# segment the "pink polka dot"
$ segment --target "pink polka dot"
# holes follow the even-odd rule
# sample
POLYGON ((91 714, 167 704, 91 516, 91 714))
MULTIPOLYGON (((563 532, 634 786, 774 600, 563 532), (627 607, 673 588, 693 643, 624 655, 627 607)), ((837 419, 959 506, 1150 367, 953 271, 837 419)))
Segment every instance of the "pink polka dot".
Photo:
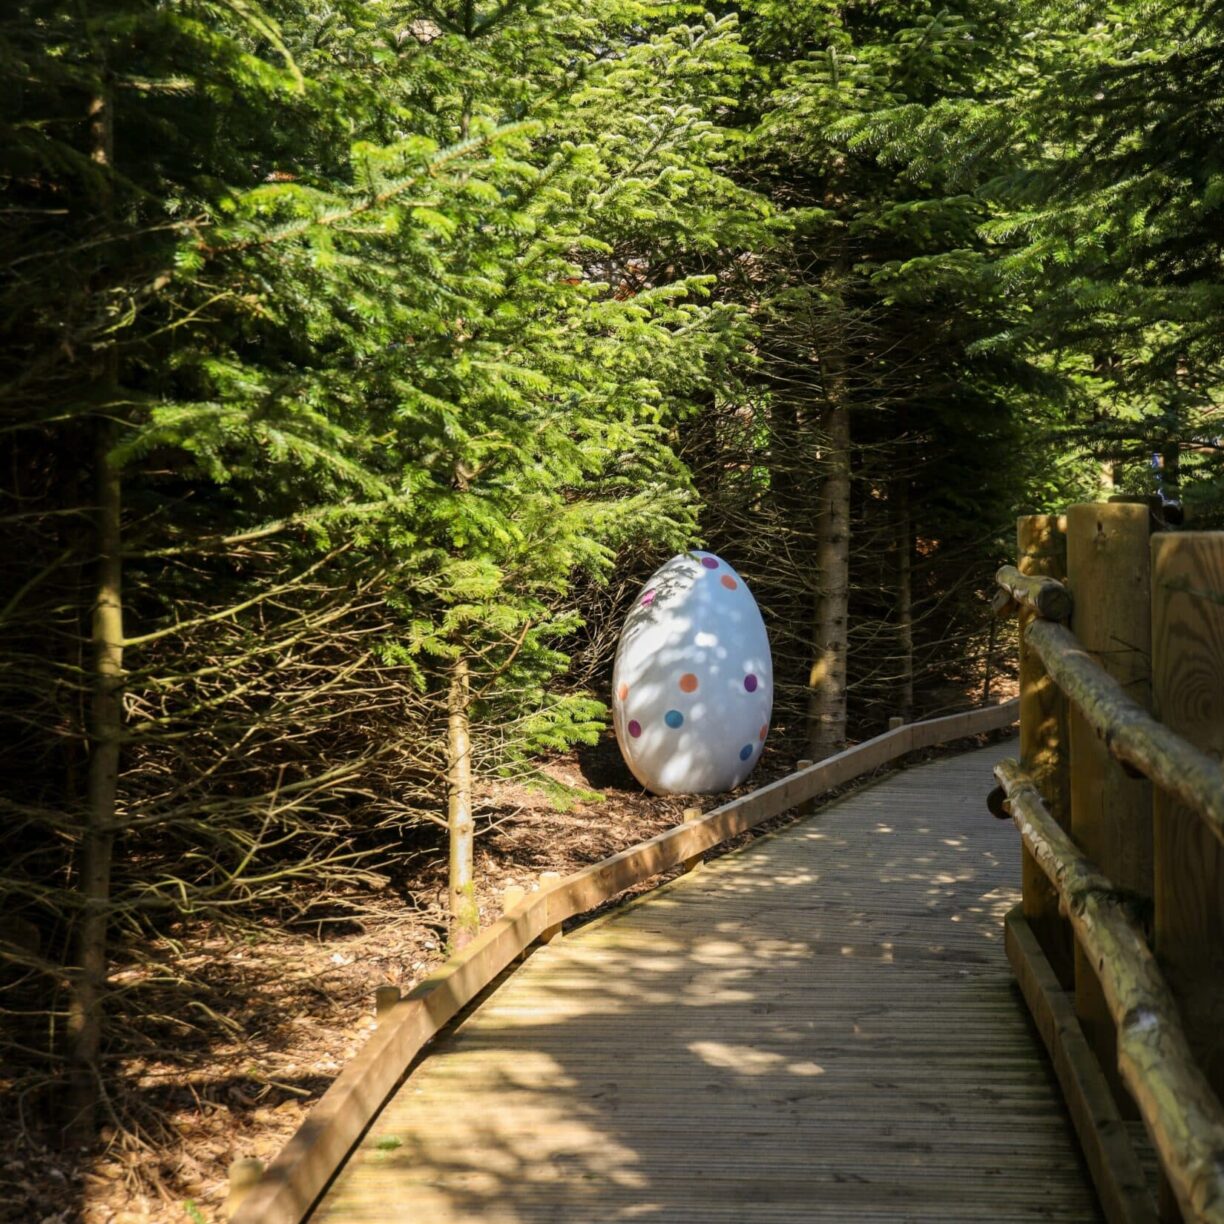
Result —
POLYGON ((642 730, 640 723, 636 720, 630 720, 627 725, 627 730, 630 736, 637 739, 641 734, 642 730))
POLYGON ((744 680, 744 686, 746 690, 751 693, 756 691, 759 684, 759 680, 755 674, 747 674, 744 680))
POLYGON ((719 563, 718 559, 712 556, 706 555, 701 557, 701 562, 704 567, 711 570, 719 568, 719 563))
POLYGON ((642 597, 640 603, 644 607, 648 607, 654 602, 656 595, 656 591, 652 589, 646 592, 642 597))
POLYGON ((629 691, 629 685, 626 683, 622 683, 618 689, 617 696, 622 702, 627 698, 629 691))

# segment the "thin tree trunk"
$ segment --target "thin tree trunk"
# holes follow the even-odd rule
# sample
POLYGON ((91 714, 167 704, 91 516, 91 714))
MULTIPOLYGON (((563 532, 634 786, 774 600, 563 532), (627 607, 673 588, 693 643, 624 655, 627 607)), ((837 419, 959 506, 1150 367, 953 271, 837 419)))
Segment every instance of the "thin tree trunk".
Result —
MULTIPOLYGON (((68 1136, 78 1146, 93 1143, 101 1084, 98 1062, 102 1038, 108 963, 111 876, 123 710, 123 652, 121 476, 109 457, 116 441, 114 421, 102 414, 96 419, 94 445, 96 570, 91 615, 92 689, 88 718, 89 749, 86 803, 78 855, 78 886, 82 908, 76 931, 75 966, 70 979, 68 1014, 69 1097, 68 1136)), ((109 91, 102 87, 91 97, 88 108, 91 160, 105 171, 113 164, 113 113, 109 91)), ((95 373, 102 413, 108 413, 117 378, 116 356, 112 347, 103 357, 95 373)), ((110 212, 109 192, 104 186, 101 203, 106 215, 110 212)))
POLYGON ((914 666, 913 643, 912 574, 911 558, 913 539, 909 483, 907 479, 898 479, 893 484, 891 500, 893 504, 894 545, 896 550, 896 627, 899 668, 898 703, 897 713, 908 722, 912 720, 914 707, 914 666))
POLYGON ((453 951, 467 945, 479 929, 479 919, 474 880, 474 827, 469 716, 470 694, 470 674, 467 660, 461 657, 453 663, 448 702, 448 775, 449 878, 450 941, 453 951))
POLYGON ((79 888, 83 908, 77 931, 77 953, 69 1006, 69 1052, 71 1072, 71 1112, 68 1130, 74 1142, 85 1144, 93 1140, 99 1091, 98 1057, 101 1043, 108 960, 107 936, 110 911, 110 889, 122 723, 123 671, 123 631, 121 541, 121 477, 109 457, 114 441, 114 425, 106 419, 97 423, 95 464, 97 476, 96 534, 98 546, 97 573, 92 613, 93 687, 90 714, 90 750, 86 809, 79 854, 79 888))
POLYGON ((845 381, 839 367, 830 358, 824 361, 827 408, 823 417, 829 449, 819 495, 819 534, 817 561, 819 579, 811 669, 809 677, 808 726, 809 756, 818 762, 843 747, 846 734, 846 706, 850 529, 850 410, 846 400, 845 381))

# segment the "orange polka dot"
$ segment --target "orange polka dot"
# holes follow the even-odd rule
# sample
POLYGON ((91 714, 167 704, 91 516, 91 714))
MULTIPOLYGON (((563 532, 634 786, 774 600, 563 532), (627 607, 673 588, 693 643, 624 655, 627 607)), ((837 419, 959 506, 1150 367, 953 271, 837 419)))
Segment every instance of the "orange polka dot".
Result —
POLYGON ((738 584, 734 578, 729 575, 723 575, 721 579, 721 585, 722 585, 729 590, 733 590, 737 589, 738 584))
POLYGON ((686 673, 681 678, 679 682, 679 686, 683 692, 690 693, 696 691, 699 683, 697 676, 691 673, 686 673))
POLYGON ((763 742, 766 738, 769 730, 768 725, 763 725, 760 729, 759 735, 759 739, 763 742))
POLYGON ((619 687, 617 696, 622 702, 627 698, 629 691, 629 685, 623 682, 619 687))

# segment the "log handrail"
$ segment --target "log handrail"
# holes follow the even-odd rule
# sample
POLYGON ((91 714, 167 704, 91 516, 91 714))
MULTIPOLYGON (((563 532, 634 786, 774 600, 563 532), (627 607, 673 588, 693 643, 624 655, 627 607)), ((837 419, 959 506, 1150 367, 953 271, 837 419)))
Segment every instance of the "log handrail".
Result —
MULTIPOLYGON (((1051 678, 1094 728, 1115 758, 1135 769, 1197 813, 1220 842, 1224 844, 1224 772, 1219 761, 1194 746, 1148 713, 1095 661, 1070 629, 1040 615, 1025 628, 1025 641, 1036 651, 1051 678)), ((998 576, 1000 587, 1013 593, 1001 575, 1011 567, 1003 567, 998 576)))
MULTIPOLYGON (((1130 521, 1088 505, 1073 507, 1049 541, 1050 570, 1067 574, 1083 604, 1082 639, 1064 622, 1075 608, 1061 583, 1004 566, 997 574, 996 607, 1022 605, 1022 659, 1030 662, 1022 687, 1021 763, 1005 760, 994 769, 1000 785, 988 804, 996 814, 1010 815, 1021 833, 1026 869, 1023 903, 1008 919, 1009 955, 1036 1017, 1048 992, 1073 1002, 1074 1035, 1043 1031, 1072 1113, 1110 1220, 1149 1219, 1146 1209, 1132 1215, 1133 1155, 1120 1153, 1108 1128, 1122 1129, 1110 1096, 1128 1094, 1139 1110, 1179 1217, 1197 1224, 1224 1224, 1224 1115, 1219 1078, 1204 1052, 1214 1048, 1199 1011, 1183 1009, 1185 984, 1175 955, 1201 928, 1178 930, 1168 907, 1180 881, 1167 856, 1171 825, 1199 837, 1203 852, 1224 841, 1224 772, 1219 761, 1191 740, 1175 700, 1160 722, 1121 681, 1123 677, 1145 689, 1148 678, 1104 652, 1103 641, 1142 651, 1149 637, 1145 626, 1117 636, 1129 610, 1094 604, 1132 594, 1166 611, 1149 582, 1149 538, 1130 521), (1156 800, 1145 825, 1140 792, 1124 789, 1118 775, 1102 773, 1103 754, 1088 743, 1094 734, 1127 773, 1154 783, 1156 800), (1155 901, 1155 933, 1149 936, 1137 915, 1155 901), (1064 932, 1076 948, 1073 967, 1067 960, 1064 932), (1058 911, 1066 918, 1069 931, 1047 921, 1058 911), (1088 1086, 1105 1093, 1090 1110, 1088 1086), (1105 1066, 1116 1067, 1118 1080, 1101 1073, 1105 1066), (1111 794, 1123 810, 1109 811, 1111 794), (1064 567, 1058 542, 1067 545, 1064 567)), ((1152 683, 1162 676, 1169 700, 1170 643, 1152 628, 1152 683)), ((1034 518, 1022 518, 1017 528, 1021 564, 1038 570, 1025 546, 1034 518)), ((1219 652, 1194 639, 1208 669, 1219 667, 1219 652)), ((1151 557, 1163 548, 1153 536, 1151 557)))
POLYGON ((441 1028, 545 932, 643 882, 828 791, 917 750, 1008 727, 1018 719, 1019 700, 900 726, 765 786, 526 896, 466 947, 385 1012, 375 1033, 341 1072, 233 1215, 232 1224, 299 1224, 415 1058, 441 1028))
POLYGON ((1053 578, 1023 574, 1016 566, 1004 565, 997 571, 996 582, 1012 603, 1028 609, 1043 619, 1054 621, 1064 621, 1070 618, 1073 610, 1072 594, 1064 584, 1053 578))
POLYGON ((1209 1224, 1224 1224, 1224 1109, 1196 1063, 1185 1034, 1175 1002, 1138 925, 1128 911, 1127 900, 1081 853, 1047 810, 1034 782, 1015 760, 1003 760, 994 770, 1022 839, 1055 889, 1080 945, 1095 971, 1117 1028, 1119 1070, 1136 1103, 1185 1218, 1209 1224))

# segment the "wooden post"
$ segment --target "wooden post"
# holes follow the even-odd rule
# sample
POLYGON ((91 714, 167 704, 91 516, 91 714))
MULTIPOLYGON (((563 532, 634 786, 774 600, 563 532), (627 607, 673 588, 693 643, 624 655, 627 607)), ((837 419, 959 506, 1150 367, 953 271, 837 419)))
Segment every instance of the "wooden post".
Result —
MULTIPOLYGON (((683 823, 688 824, 699 820, 703 814, 700 807, 690 807, 683 810, 683 823)), ((685 859, 683 863, 683 872, 690 873, 699 868, 703 860, 702 855, 698 854, 685 859)))
POLYGON ((256 1158, 242 1158, 231 1162, 228 1168, 228 1191, 224 1209, 226 1218, 231 1219, 235 1216, 243 1201, 258 1182, 264 1171, 264 1163, 256 1158))
MULTIPOLYGON (((801 815, 807 814, 813 810, 814 806, 814 800, 809 800, 795 805, 795 811, 801 815)), ((796 761, 796 770, 801 771, 811 767, 815 762, 807 758, 796 761)))
MULTIPOLYGON (((1215 1093, 1224 1095, 1224 848, 1193 813, 1157 787, 1153 811, 1155 944, 1158 960, 1181 1011, 1190 1046, 1215 1093)), ((1224 532, 1157 534, 1152 537, 1152 708, 1162 722, 1199 748, 1219 758, 1224 750, 1224 579, 1224 532)), ((1175 1220, 1168 1194, 1163 1194, 1162 1215, 1175 1220)))
MULTIPOLYGON (((520 884, 509 884, 502 889, 502 916, 506 917, 524 900, 527 894, 526 889, 520 884)), ((526 959, 529 954, 525 949, 515 957, 515 962, 520 962, 526 959)))
MULTIPOLYGON (((550 943, 561 934, 561 924, 557 923, 546 928, 539 937, 539 942, 543 944, 550 943)), ((541 874, 540 879, 541 889, 547 889, 561 879, 560 873, 553 871, 548 871, 541 874)))
MULTIPOLYGON (((1150 660, 1151 624, 1150 515, 1146 504, 1082 504, 1071 507, 1067 515, 1067 580, 1075 601, 1071 629, 1094 660, 1146 709, 1151 709, 1150 660)), ((1083 715, 1072 704, 1068 720, 1071 832, 1076 845, 1117 887, 1146 900, 1152 896, 1152 795, 1149 781, 1127 775, 1083 715)), ((1116 1029, 1092 964, 1077 943, 1075 950, 1076 1013, 1124 1116, 1138 1116, 1118 1073, 1116 1029)))
MULTIPOLYGON (((1019 615, 1021 710, 1020 717, 1020 750, 1022 767, 1034 780, 1051 815, 1065 829, 1069 824, 1069 784, 1066 755, 1066 700, 1048 675, 1038 655, 1024 643, 1024 630, 1035 614, 1022 606, 1019 615)), ((1064 988, 1070 990, 1074 983, 1073 941, 1068 924, 1059 916, 1057 895, 1027 849, 1022 849, 1022 886, 1023 912, 1064 988)), ((1017 566, 1022 574, 1063 579, 1065 575, 1066 542, 1064 522, 1058 515, 1021 516, 1017 522, 1017 566)))
POLYGON ((905 717, 901 716, 890 716, 888 722, 888 731, 896 730, 905 725, 906 721, 905 717))
POLYGON ((377 1022, 381 1023, 385 1018, 387 1013, 401 1001, 401 990, 399 986, 393 985, 384 985, 376 988, 375 993, 375 1014, 377 1022))

